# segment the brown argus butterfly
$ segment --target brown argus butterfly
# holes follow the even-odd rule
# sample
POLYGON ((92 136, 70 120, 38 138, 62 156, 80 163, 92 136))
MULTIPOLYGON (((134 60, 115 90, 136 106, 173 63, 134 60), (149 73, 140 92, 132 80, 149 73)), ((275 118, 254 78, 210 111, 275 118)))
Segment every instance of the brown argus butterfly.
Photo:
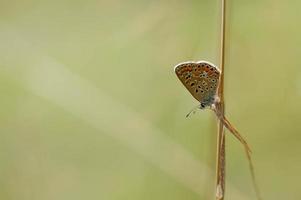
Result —
MULTIPOLYGON (((197 108, 203 109, 205 108, 209 108, 215 112, 217 117, 221 120, 224 126, 242 143, 247 151, 251 152, 250 148, 245 140, 240 134, 231 124, 221 112, 221 107, 219 99, 217 93, 219 84, 220 76, 220 72, 218 68, 211 63, 204 61, 199 61, 197 62, 186 62, 176 65, 174 69, 176 74, 180 80, 187 89, 196 100, 200 102, 200 104, 197 108)), ((189 116, 190 112, 187 116, 189 116)))

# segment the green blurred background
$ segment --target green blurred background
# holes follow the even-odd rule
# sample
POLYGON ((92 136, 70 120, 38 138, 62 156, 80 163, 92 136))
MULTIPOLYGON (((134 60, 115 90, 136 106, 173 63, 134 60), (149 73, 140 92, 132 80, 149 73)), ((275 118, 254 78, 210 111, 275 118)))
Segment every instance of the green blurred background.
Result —
MULTIPOLYGON (((0 200, 80 200, 85 199, 128 200, 190 200, 213 199, 214 189, 216 122, 213 113, 209 111, 199 112, 186 120, 185 115, 197 103, 184 88, 173 72, 173 66, 180 62, 191 60, 207 60, 218 65, 220 4, 218 0, 186 1, 82 0, 71 1, 63 0, 34 1, 0 0, 0 96, 1 100, 0 125, 0 200)), ((252 147, 258 180, 264 199, 281 200, 285 199, 296 200, 301 199, 300 181, 301 171, 300 143, 301 139, 301 54, 300 1, 261 0, 249 1, 228 0, 225 84, 226 112, 228 117, 246 138, 252 147)), ((229 134, 227 140, 227 175, 226 200, 256 199, 242 146, 229 134)))

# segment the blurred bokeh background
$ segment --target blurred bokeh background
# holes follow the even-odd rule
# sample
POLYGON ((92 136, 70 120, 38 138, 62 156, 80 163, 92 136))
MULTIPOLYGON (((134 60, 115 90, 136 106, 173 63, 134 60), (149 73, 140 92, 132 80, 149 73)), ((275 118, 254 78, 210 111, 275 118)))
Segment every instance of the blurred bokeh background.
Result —
MULTIPOLYGON (((64 0, 41 1, 0 0, 0 187, 0 200, 71 200, 92 199, 115 200, 162 200, 190 200, 213 199, 214 187, 216 124, 215 117, 210 111, 198 112, 188 119, 184 118, 188 111, 197 104, 177 79, 173 71, 173 66, 180 62, 191 60, 207 60, 218 65, 220 2, 216 0, 163 1, 131 0, 80 0, 72 1, 64 0)), ((246 1, 230 0, 228 4, 225 85, 226 111, 228 117, 246 138, 252 147, 258 180, 264 199, 281 200, 285 199, 296 200, 301 199, 300 180, 301 170, 301 54, 300 1, 263 0, 259 1, 246 1)), ((227 173, 226 200, 255 199, 248 167, 242 147, 230 134, 227 138, 227 173)))

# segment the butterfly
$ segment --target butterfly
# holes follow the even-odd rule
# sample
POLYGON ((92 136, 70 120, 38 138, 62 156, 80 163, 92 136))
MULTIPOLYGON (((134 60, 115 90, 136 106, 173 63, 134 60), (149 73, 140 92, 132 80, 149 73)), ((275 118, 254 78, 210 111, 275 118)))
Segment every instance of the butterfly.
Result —
MULTIPOLYGON (((208 108, 214 111, 217 117, 230 132, 243 144, 247 152, 251 154, 251 149, 246 141, 237 130, 227 119, 221 111, 221 107, 220 100, 218 96, 218 87, 219 85, 221 72, 215 65, 209 62, 205 61, 201 61, 195 62, 191 61, 181 63, 175 66, 174 70, 176 74, 180 80, 186 88, 196 100, 200 103, 196 108, 203 109, 208 108)), ((190 114, 196 110, 194 109, 186 115, 187 118, 190 114)))

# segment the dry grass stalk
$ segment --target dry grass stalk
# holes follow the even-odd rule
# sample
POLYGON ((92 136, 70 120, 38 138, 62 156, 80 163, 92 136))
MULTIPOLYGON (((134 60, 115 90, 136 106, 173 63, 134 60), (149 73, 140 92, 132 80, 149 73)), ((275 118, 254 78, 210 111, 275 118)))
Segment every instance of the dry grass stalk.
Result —
MULTIPOLYGON (((225 190, 225 143, 224 126, 222 122, 223 121, 218 120, 218 125, 217 144, 217 148, 216 153, 217 151, 216 162, 216 200, 224 200, 225 190)), ((221 0, 222 3, 221 8, 221 33, 220 38, 221 36, 220 53, 220 67, 221 73, 219 85, 218 93, 219 99, 220 97, 221 114, 224 115, 224 68, 225 58, 224 60, 225 54, 225 27, 226 5, 226 0, 221 0)))
MULTIPOLYGON (((220 120, 218 120, 217 148, 216 163, 216 192, 215 197, 216 195, 216 200, 224 200, 225 192, 225 137, 224 128, 225 124, 220 120)), ((220 43, 221 41, 220 48, 220 70, 221 72, 219 85, 218 90, 218 95, 220 100, 219 107, 220 116, 224 116, 224 83, 225 61, 225 38, 226 16, 226 0, 221 0, 221 28, 220 43)), ((256 180, 253 163, 251 157, 251 152, 246 142, 245 145, 245 150, 249 164, 252 180, 256 195, 258 200, 262 200, 260 193, 256 180)), ((239 132, 233 127, 231 133, 239 132)), ((226 127, 230 130, 232 127, 226 127)))

